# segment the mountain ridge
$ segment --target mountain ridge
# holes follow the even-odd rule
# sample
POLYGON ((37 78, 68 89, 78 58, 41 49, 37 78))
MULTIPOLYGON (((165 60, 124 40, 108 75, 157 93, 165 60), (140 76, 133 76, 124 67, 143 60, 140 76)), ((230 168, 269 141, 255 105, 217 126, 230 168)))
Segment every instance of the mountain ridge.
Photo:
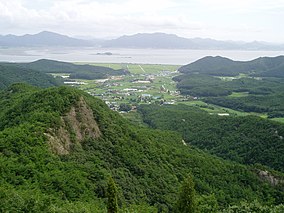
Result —
POLYGON ((115 48, 144 48, 177 49, 215 50, 273 50, 275 51, 284 49, 284 44, 275 44, 267 42, 255 41, 250 42, 238 41, 232 41, 228 40, 224 41, 210 38, 187 38, 179 36, 175 34, 169 34, 160 32, 152 33, 139 33, 131 35, 124 35, 114 39, 109 40, 97 39, 80 39, 48 31, 43 31, 36 34, 27 34, 20 36, 10 34, 8 35, 0 35, 0 47, 44 47, 48 46, 73 47, 92 47, 115 48))
POLYGON ((55 46, 65 46, 69 47, 76 46, 88 46, 92 44, 91 42, 85 40, 74 38, 64 35, 48 31, 43 31, 36 34, 27 34, 20 36, 12 35, 0 36, 0 46, 17 47, 34 47, 55 46))
POLYGON ((115 39, 103 42, 102 47, 132 48, 150 48, 173 49, 184 49, 217 50, 279 50, 284 49, 284 45, 275 45, 270 43, 257 41, 249 42, 227 41, 216 40, 209 38, 186 38, 178 36, 174 34, 169 34, 163 33, 157 32, 159 33, 140 33, 132 35, 125 35, 115 39))

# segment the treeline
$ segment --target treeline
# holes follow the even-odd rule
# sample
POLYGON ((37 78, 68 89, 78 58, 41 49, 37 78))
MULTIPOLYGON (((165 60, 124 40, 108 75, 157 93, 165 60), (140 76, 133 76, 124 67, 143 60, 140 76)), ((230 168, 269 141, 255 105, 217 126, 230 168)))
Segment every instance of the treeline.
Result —
POLYGON ((284 117, 284 95, 279 93, 279 94, 264 96, 257 96, 253 95, 245 97, 223 97, 207 98, 203 100, 207 103, 218 105, 236 110, 248 112, 267 113, 269 118, 278 117, 284 117))
POLYGON ((171 130, 179 132, 183 137, 186 143, 207 151, 223 158, 246 164, 254 164, 258 163, 280 171, 284 172, 284 149, 283 136, 284 138, 284 125, 279 123, 253 116, 237 117, 223 117, 215 115, 210 115, 206 112, 193 107, 183 105, 173 106, 141 105, 138 110, 143 116, 144 121, 152 127, 165 130, 171 130))
MULTIPOLYGON (((107 188, 109 177, 112 176, 117 186, 117 200, 118 206, 122 211, 141 212, 172 212, 176 203, 181 182, 191 173, 194 178, 196 195, 200 208, 204 209, 216 206, 220 211, 234 205, 240 205, 240 201, 246 200, 249 204, 256 199, 262 205, 274 205, 283 203, 284 193, 281 188, 272 186, 267 182, 260 179, 257 172, 262 168, 253 168, 212 156, 191 146, 185 146, 182 142, 182 137, 175 132, 155 130, 133 126, 117 113, 110 111, 103 102, 73 88, 64 87, 45 89, 40 90, 26 85, 17 84, 0 93, 0 177, 1 182, 0 193, 1 211, 24 212, 105 212, 107 207, 107 188), (86 137, 79 140, 77 136, 78 131, 86 132, 88 124, 84 122, 84 116, 88 109, 92 110, 93 116, 101 134, 96 138, 86 137), (52 151, 55 146, 66 146, 66 141, 56 140, 57 135, 63 135, 71 137, 68 154, 57 154, 52 151), (76 120, 81 121, 79 130, 75 128, 76 120), (53 138, 47 135, 54 133, 53 138)), ((159 117, 167 122, 167 116, 159 117)), ((278 135, 282 134, 282 130, 278 129, 278 135)), ((264 131, 263 136, 270 138, 264 131)))

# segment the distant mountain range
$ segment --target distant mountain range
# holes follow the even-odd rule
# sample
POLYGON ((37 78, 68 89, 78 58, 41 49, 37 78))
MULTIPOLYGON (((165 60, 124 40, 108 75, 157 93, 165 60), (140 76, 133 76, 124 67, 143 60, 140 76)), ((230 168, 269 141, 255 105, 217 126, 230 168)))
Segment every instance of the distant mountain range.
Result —
POLYGON ((148 34, 146 33, 133 35, 127 36, 123 36, 112 40, 106 41, 101 45, 104 47, 132 48, 150 48, 173 49, 198 49, 230 50, 284 50, 284 45, 279 45, 263 42, 253 41, 255 42, 247 42, 225 41, 221 41, 208 38, 186 38, 180 37, 174 34, 156 33, 148 34))
POLYGON ((0 46, 7 47, 22 47, 49 46, 64 46, 68 47, 73 46, 89 46, 94 44, 90 41, 74 38, 72 38, 68 36, 55 33, 46 31, 44 31, 37 34, 32 35, 28 34, 22 36, 10 35, 0 36, 0 46))
POLYGON ((102 40, 98 39, 94 40, 90 40, 73 38, 68 36, 46 31, 45 31, 32 35, 29 34, 21 36, 11 35, 0 36, 0 47, 32 47, 51 46, 72 47, 97 46, 105 48, 142 48, 165 49, 183 49, 218 50, 284 50, 284 44, 277 45, 277 44, 256 41, 252 42, 223 41, 221 41, 208 38, 186 38, 180 37, 174 34, 156 33, 140 33, 127 36, 125 35, 115 39, 109 40, 102 40))

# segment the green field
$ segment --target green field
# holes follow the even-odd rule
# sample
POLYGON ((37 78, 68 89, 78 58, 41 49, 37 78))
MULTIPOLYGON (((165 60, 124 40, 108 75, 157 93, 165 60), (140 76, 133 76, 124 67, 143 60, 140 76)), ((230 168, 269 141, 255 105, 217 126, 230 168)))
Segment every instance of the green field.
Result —
POLYGON ((249 95, 248 92, 233 92, 232 94, 227 97, 235 97, 239 98, 240 97, 245 97, 249 95))
POLYGON ((270 119, 278 122, 284 123, 284 118, 272 118, 274 119, 270 119))
POLYGON ((265 114, 256 113, 252 113, 237 111, 232 109, 219 106, 211 104, 208 104, 204 102, 201 100, 191 100, 193 101, 189 101, 177 102, 183 104, 190 106, 196 106, 200 108, 201 109, 213 114, 219 114, 228 113, 229 115, 242 116, 253 115, 266 118, 268 116, 265 114))

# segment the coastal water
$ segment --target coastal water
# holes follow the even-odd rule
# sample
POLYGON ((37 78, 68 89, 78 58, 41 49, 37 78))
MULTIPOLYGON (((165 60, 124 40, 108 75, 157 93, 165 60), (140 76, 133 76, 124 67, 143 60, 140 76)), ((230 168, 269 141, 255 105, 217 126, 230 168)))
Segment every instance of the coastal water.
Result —
POLYGON ((112 49, 90 48, 61 48, 12 48, 0 49, 0 61, 13 62, 29 62, 41 59, 50 59, 71 62, 84 62, 107 63, 131 63, 154 64, 171 64, 184 65, 206 56, 221 56, 230 58, 230 59, 242 61, 251 60, 259 57, 284 55, 284 51, 250 51, 228 50, 192 50, 170 49, 112 49))

